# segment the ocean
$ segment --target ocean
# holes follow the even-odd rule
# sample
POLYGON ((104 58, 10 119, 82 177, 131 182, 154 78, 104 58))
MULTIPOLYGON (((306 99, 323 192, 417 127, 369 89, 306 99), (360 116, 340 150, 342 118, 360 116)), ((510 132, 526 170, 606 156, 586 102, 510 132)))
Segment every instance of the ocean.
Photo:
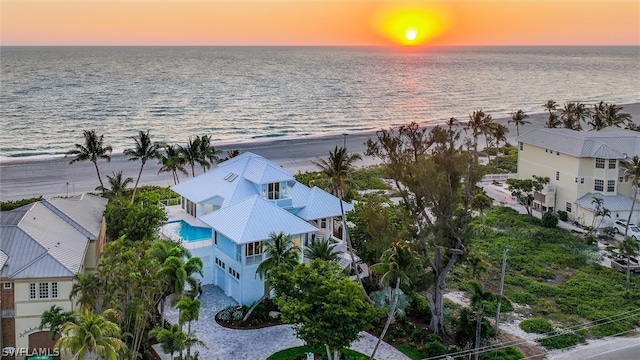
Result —
POLYGON ((134 145, 131 137, 149 129, 153 140, 182 144, 191 136, 210 134, 217 144, 355 132, 390 127, 415 121, 421 123, 443 121, 453 116, 465 121, 472 111, 481 109, 498 119, 518 109, 531 113, 543 112, 542 104, 551 98, 560 104, 570 101, 593 103, 601 100, 622 105, 640 102, 640 47, 444 47, 419 49, 370 47, 0 47, 0 157, 18 157, 62 154, 82 141, 82 129, 96 129, 117 152, 134 145))

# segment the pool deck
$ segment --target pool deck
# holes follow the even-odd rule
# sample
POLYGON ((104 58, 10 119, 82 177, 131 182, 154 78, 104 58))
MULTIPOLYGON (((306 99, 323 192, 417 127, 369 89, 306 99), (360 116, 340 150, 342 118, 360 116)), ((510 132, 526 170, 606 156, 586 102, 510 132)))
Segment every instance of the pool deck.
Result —
MULTIPOLYGON (((207 348, 199 347, 192 348, 192 353, 198 350, 200 359, 215 360, 244 359, 265 359, 275 352, 292 347, 304 345, 302 341, 296 338, 293 330, 290 325, 278 325, 260 329, 248 330, 239 330, 224 328, 217 324, 214 319, 215 314, 226 307, 237 304, 233 299, 225 295, 220 288, 214 285, 204 285, 201 297, 200 319, 192 323, 191 327, 197 338, 205 343, 207 348)), ((382 342, 377 352, 376 358, 388 360, 409 360, 409 358, 387 343, 382 342)), ((361 339, 352 344, 351 348, 365 354, 371 354, 377 338, 365 332, 361 332, 361 339)), ((172 305, 168 298, 165 313, 166 319, 171 323, 177 323, 179 311, 172 305)), ((170 360, 171 356, 162 352, 158 344, 152 346, 163 360, 170 360)), ((186 332, 186 323, 184 328, 186 332)))

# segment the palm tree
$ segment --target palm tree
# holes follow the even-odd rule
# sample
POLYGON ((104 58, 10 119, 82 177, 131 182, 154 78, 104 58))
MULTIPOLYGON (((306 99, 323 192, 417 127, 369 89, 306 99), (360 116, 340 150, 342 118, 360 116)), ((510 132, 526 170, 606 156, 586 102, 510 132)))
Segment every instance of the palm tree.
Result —
POLYGON ((75 155, 74 159, 70 161, 70 164, 81 161, 89 160, 93 163, 97 173, 101 187, 104 188, 97 162, 100 158, 105 159, 110 162, 111 158, 109 154, 112 152, 112 147, 104 144, 104 135, 97 135, 95 130, 83 130, 84 141, 84 145, 80 144, 75 144, 75 149, 69 150, 64 156, 75 155))
MULTIPOLYGON (((196 299, 184 298, 177 303, 177 308, 180 310, 179 315, 179 322, 182 326, 186 321, 187 325, 187 336, 191 335, 191 322, 199 320, 200 308, 201 304, 200 300, 196 299)), ((187 351, 186 355, 187 360, 191 358, 191 344, 187 343, 186 349, 187 351)))
POLYGON ((118 360, 118 353, 125 351, 126 346, 120 338, 121 332, 117 324, 107 319, 107 318, 115 314, 113 309, 106 310, 103 314, 97 314, 87 309, 81 314, 74 314, 75 322, 67 322, 62 329, 63 336, 56 343, 56 348, 65 349, 69 349, 75 354, 74 359, 83 359, 89 356, 98 356, 108 360, 118 360))
POLYGON ((509 131, 509 128, 504 125, 500 124, 496 124, 493 135, 496 141, 496 154, 497 156, 500 142, 504 142, 506 145, 507 139, 506 135, 509 131))
POLYGON ((631 222, 631 218, 634 211, 635 204, 638 193, 640 182, 640 158, 637 154, 629 161, 621 163, 621 166, 624 170, 625 176, 629 176, 630 179, 634 188, 634 194, 632 200, 632 204, 630 212, 628 217, 624 236, 627 237, 629 223, 631 222))
POLYGON ((630 283, 630 258, 638 253, 639 249, 639 245, 637 241, 631 237, 625 237, 623 241, 618 244, 618 248, 620 252, 620 254, 626 257, 626 287, 628 290, 630 283))
POLYGON ((173 360, 175 353, 180 353, 186 349, 187 335, 182 330, 179 324, 173 324, 170 329, 158 328, 153 329, 149 334, 157 339, 163 352, 171 355, 171 359, 173 360))
POLYGON ((451 118, 447 120, 445 124, 448 126, 448 130, 451 132, 453 128, 460 125, 460 123, 455 117, 451 117, 451 118))
POLYGON ((369 359, 374 359, 375 354, 390 325, 392 320, 395 316, 398 303, 400 287, 401 283, 405 285, 410 285, 412 276, 421 272, 422 266, 419 260, 420 256, 405 242, 395 241, 389 249, 385 250, 380 258, 380 262, 371 266, 371 271, 382 275, 380 282, 388 285, 395 284, 393 299, 389 309, 386 323, 376 344, 369 359))
POLYGON ((612 126, 621 127, 621 124, 631 122, 632 118, 630 114, 621 112, 624 107, 614 104, 606 104, 605 112, 604 115, 604 119, 607 126, 612 126))
MULTIPOLYGON (((336 146, 333 151, 329 151, 329 156, 327 160, 319 158, 311 162, 319 168, 323 178, 318 180, 326 181, 327 190, 338 198, 340 206, 341 213, 345 238, 351 259, 351 265, 362 288, 364 287, 354 260, 355 258, 353 251, 353 247, 350 240, 343 203, 344 197, 348 192, 353 183, 351 174, 353 169, 353 163, 362 157, 358 154, 348 154, 346 148, 336 146)), ((372 301, 365 292, 365 295, 368 301, 372 301)))
POLYGON ((231 149, 226 151, 226 157, 219 160, 222 162, 228 160, 232 158, 240 155, 241 153, 239 150, 235 149, 231 149))
POLYGON ((591 115, 591 111, 587 109, 585 104, 580 103, 568 102, 564 106, 560 111, 563 127, 574 130, 582 130, 581 122, 591 115))
POLYGON ((101 191, 104 197, 111 199, 118 197, 123 194, 129 184, 133 182, 133 180, 130 176, 123 180, 122 170, 117 172, 113 172, 112 176, 108 175, 107 176, 108 181, 110 188, 104 188, 100 186, 97 187, 96 190, 101 191))
POLYGON ((79 273, 74 275, 72 289, 70 295, 70 299, 74 298, 76 299, 75 303, 85 309, 94 309, 98 308, 96 303, 100 297, 100 293, 101 285, 99 277, 95 274, 87 273, 79 273))
POLYGON ((272 269, 280 265, 285 265, 292 268, 300 262, 300 248, 294 245, 293 241, 289 235, 282 232, 277 234, 273 232, 270 236, 270 240, 266 241, 261 244, 263 252, 265 255, 265 260, 260 263, 256 270, 256 272, 261 279, 268 279, 269 273, 272 269))
POLYGON ((472 282, 473 293, 470 301, 472 309, 476 312, 476 329, 475 352, 475 359, 478 360, 478 350, 480 347, 480 333, 482 325, 482 320, 485 314, 485 303, 494 299, 495 299, 495 295, 488 291, 484 291, 482 285, 476 282, 472 282))
POLYGON ((511 120, 508 121, 508 123, 512 123, 516 125, 517 135, 518 137, 519 135, 519 126, 524 125, 531 122, 524 120, 530 116, 526 114, 520 109, 515 112, 511 112, 511 120))
POLYGON ((605 120, 606 106, 603 100, 598 104, 594 104, 594 109, 592 113, 592 120, 587 123, 592 126, 591 130, 598 131, 608 126, 605 120))
POLYGON ((327 239, 313 239, 308 245, 305 249, 305 256, 311 260, 316 259, 320 259, 328 261, 336 261, 338 257, 338 252, 333 249, 337 246, 337 244, 333 244, 327 239))
POLYGON ((277 234, 272 232, 269 240, 261 243, 262 248, 265 258, 258 266, 256 270, 256 274, 265 281, 265 293, 259 300, 254 303, 245 316, 243 320, 246 321, 255 309, 264 299, 268 298, 271 291, 270 287, 269 276, 270 271, 279 266, 283 265, 289 268, 295 267, 299 262, 301 249, 293 243, 290 235, 281 232, 277 234))
POLYGON ((156 158, 158 155, 158 151, 161 146, 157 143, 152 143, 150 138, 149 131, 146 132, 140 131, 138 137, 132 137, 136 144, 135 148, 129 148, 124 150, 124 154, 130 156, 129 160, 134 161, 141 160, 141 166, 134 187, 131 202, 134 201, 136 192, 143 169, 147 161, 151 158, 156 158))
POLYGON ((204 166, 202 160, 203 158, 201 152, 201 140, 199 136, 192 140, 190 137, 185 147, 178 145, 179 150, 183 159, 186 165, 187 163, 191 168, 191 176, 195 178, 195 164, 198 163, 204 166))
POLYGON ((210 169, 212 164, 218 163, 220 159, 217 154, 220 153, 220 150, 216 150, 211 143, 211 137, 207 135, 203 135, 200 139, 200 144, 199 142, 200 150, 199 148, 201 158, 199 162, 203 168, 203 173, 210 169))
POLYGON ((603 221, 605 217, 611 217, 611 211, 604 207, 604 198, 594 196, 591 203, 594 207, 594 213, 591 228, 588 232, 588 236, 597 231, 597 229, 601 226, 603 221), (598 222, 598 217, 600 219, 598 222))
MULTIPOLYGON (((472 135, 474 139, 474 150, 477 157, 477 142, 478 136, 482 134, 485 136, 486 146, 487 152, 489 147, 489 138, 494 135, 497 128, 499 124, 495 122, 491 116, 486 114, 481 110, 475 111, 468 116, 470 117, 469 126, 472 131, 472 135)), ((489 156, 488 153, 487 154, 489 160, 489 156)))
POLYGON ((545 124, 545 127, 550 128, 557 128, 561 123, 559 119, 558 120, 558 115, 554 112, 557 108, 557 103, 553 100, 548 100, 543 106, 549 113, 549 117, 545 124))
POLYGON ((162 146, 165 150, 166 154, 158 154, 159 163, 162 165, 158 171, 158 175, 161 172, 167 172, 171 171, 173 175, 174 185, 179 183, 178 171, 186 175, 189 175, 184 166, 186 162, 179 148, 179 146, 175 145, 164 145, 162 146))
POLYGON ((548 120, 545 123, 544 127, 549 128, 558 128, 562 123, 559 119, 557 114, 555 113, 550 113, 549 116, 548 120))
POLYGON ((52 305, 50 309, 44 312, 41 317, 41 322, 39 328, 41 330, 46 327, 50 329, 50 339, 54 342, 56 338, 61 332, 62 326, 69 322, 73 320, 73 312, 64 312, 62 307, 56 305, 52 305))
POLYGON ((202 277, 203 265, 202 260, 198 257, 190 257, 190 254, 186 255, 178 250, 172 249, 172 251, 162 264, 159 274, 162 280, 164 280, 170 290, 166 291, 161 298, 161 321, 164 322, 164 303, 167 295, 173 293, 176 300, 183 298, 185 288, 187 283, 190 285, 192 291, 189 295, 193 297, 194 293, 198 291, 198 282, 193 275, 199 273, 202 277), (184 261, 185 257, 188 260, 184 261))

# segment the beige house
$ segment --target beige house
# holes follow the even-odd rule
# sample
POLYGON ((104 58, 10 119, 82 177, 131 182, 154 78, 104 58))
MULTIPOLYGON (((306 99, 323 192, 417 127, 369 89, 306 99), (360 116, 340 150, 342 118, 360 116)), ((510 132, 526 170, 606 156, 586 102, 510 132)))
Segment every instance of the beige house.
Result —
MULTIPOLYGON (((567 211, 570 219, 586 226, 591 226, 594 215, 593 197, 603 199, 603 206, 611 211, 611 219, 605 218, 602 227, 609 226, 617 219, 627 219, 631 208, 634 191, 630 180, 625 174, 621 164, 636 155, 640 155, 640 132, 610 127, 599 131, 577 131, 566 129, 552 129, 546 128, 533 130, 518 137, 518 179, 531 179, 533 175, 549 177, 550 182, 545 189, 535 195, 534 209, 541 211, 567 211)), ((637 203, 631 218, 633 222, 638 222, 640 211, 640 203, 637 203)))
MULTIPOLYGON (((0 213, 0 249, 1 339, 0 348, 15 348, 15 350, 52 348, 53 343, 50 339, 48 330, 39 331, 41 314, 50 309, 52 305, 60 306, 66 311, 70 311, 74 308, 69 296, 73 285, 73 276, 79 273, 95 271, 98 257, 101 251, 105 232, 105 225, 103 214, 108 200, 92 195, 81 195, 74 198, 45 200, 24 206, 14 210, 0 213)), ((17 356, 18 360, 24 356, 17 356)))

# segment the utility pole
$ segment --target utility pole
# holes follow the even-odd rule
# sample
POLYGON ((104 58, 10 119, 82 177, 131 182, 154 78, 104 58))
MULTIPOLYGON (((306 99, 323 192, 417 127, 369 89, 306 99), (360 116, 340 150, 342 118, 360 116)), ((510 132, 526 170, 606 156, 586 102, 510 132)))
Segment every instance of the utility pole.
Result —
POLYGON ((342 134, 344 138, 343 139, 343 147, 345 150, 346 152, 346 139, 349 134, 345 133, 342 134))
POLYGON ((498 328, 500 314, 501 302, 503 294, 504 284, 504 280, 506 268, 506 262, 508 250, 508 248, 505 248, 503 252, 503 257, 501 275, 500 288, 497 305, 497 311, 495 323, 496 329, 496 334, 499 330, 499 326, 498 328))

